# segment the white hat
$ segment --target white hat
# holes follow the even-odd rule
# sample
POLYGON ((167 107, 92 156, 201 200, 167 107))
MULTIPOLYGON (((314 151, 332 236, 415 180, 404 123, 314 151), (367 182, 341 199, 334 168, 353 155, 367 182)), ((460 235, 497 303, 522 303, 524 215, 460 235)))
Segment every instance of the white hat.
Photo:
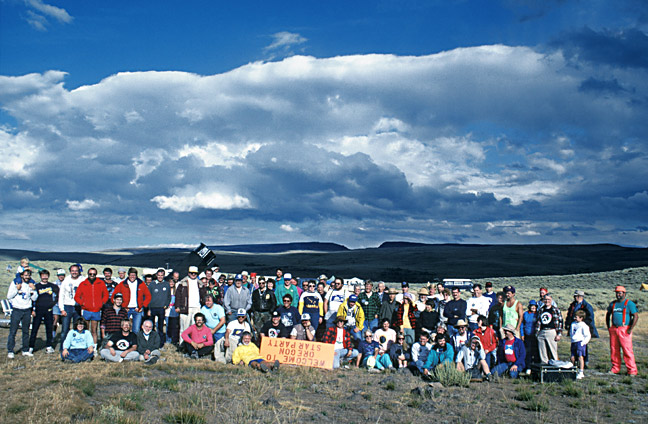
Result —
POLYGON ((65 275, 65 271, 62 269, 58 269, 57 271, 57 275, 65 275))
POLYGON ((292 274, 290 273, 285 273, 284 276, 284 280, 291 280, 292 278, 292 274))
POLYGON ((191 266, 188 268, 188 272, 191 273, 198 273, 199 271, 198 272, 198 267, 196 266, 191 266))
POLYGON ((249 276, 249 273, 246 271, 242 271, 241 274, 243 276, 249 276))
POLYGON ((239 308, 237 311, 237 317, 244 316, 246 316, 246 310, 243 308, 239 308))

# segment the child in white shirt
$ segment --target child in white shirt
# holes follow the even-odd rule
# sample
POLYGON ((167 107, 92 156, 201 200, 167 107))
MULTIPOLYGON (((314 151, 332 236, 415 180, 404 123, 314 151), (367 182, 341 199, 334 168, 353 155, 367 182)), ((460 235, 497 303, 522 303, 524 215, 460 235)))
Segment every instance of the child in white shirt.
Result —
POLYGON ((583 321, 586 316, 584 311, 580 310, 575 313, 575 320, 572 324, 570 329, 571 343, 571 362, 575 365, 578 360, 579 371, 576 378, 580 379, 584 378, 584 358, 586 354, 587 345, 591 339, 591 333, 588 325, 583 321))

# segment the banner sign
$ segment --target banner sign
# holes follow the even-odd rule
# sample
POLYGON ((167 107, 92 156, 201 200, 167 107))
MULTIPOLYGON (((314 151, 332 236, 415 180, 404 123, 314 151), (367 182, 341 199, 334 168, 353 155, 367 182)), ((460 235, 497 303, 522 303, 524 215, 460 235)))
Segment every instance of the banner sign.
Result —
POLYGON ((282 364, 305 366, 329 369, 333 368, 334 344, 279 338, 262 337, 261 341, 260 352, 263 359, 269 361, 279 360, 282 364))

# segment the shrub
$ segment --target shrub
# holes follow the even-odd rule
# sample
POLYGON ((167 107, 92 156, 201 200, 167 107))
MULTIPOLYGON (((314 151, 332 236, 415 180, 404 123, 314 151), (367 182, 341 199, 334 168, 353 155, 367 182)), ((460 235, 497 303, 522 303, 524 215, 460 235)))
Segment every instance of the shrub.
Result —
POLYGON ((465 387, 469 387, 470 378, 469 374, 458 370, 451 365, 441 364, 435 368, 433 375, 436 380, 446 387, 454 386, 465 387))
POLYGON ((164 421, 171 424, 202 424, 206 423, 206 419, 203 415, 196 412, 182 409, 168 414, 164 417, 164 421))

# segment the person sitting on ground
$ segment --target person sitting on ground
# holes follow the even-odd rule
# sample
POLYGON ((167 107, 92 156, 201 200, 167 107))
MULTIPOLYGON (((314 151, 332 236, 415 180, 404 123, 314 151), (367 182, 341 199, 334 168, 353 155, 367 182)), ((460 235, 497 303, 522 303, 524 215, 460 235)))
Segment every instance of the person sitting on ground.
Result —
POLYGON ((576 378, 580 379, 584 378, 584 373, 586 350, 587 345, 591 339, 591 335, 589 326, 584 321, 586 317, 586 312, 582 310, 579 310, 575 313, 574 320, 570 328, 571 344, 571 360, 574 365, 578 365, 579 371, 576 378))
POLYGON ((480 344, 486 355, 486 361, 490 368, 494 367, 497 362, 497 351, 499 340, 494 330, 489 326, 487 317, 480 315, 477 320, 478 324, 478 328, 473 333, 473 337, 476 336, 480 339, 480 344))
POLYGON ((252 338, 251 332, 242 332, 241 338, 241 342, 234 351, 232 359, 234 365, 246 365, 252 368, 260 370, 265 373, 271 370, 278 370, 280 365, 279 361, 275 359, 274 363, 264 360, 260 355, 259 349, 255 344, 251 342, 252 338))
POLYGON ((498 349, 498 364, 492 370, 492 374, 496 376, 501 375, 508 372, 510 377, 514 379, 518 377, 519 373, 525 368, 525 361, 526 353, 524 343, 516 335, 516 326, 513 324, 507 324, 503 329, 505 337, 500 343, 498 349))
POLYGON ((470 343, 463 346, 457 354, 456 358, 457 370, 466 372, 474 379, 482 379, 482 371, 487 381, 490 380, 490 369, 486 360, 486 353, 482 347, 478 336, 473 336, 470 341, 470 343))
POLYGON ((451 337, 452 343, 452 347, 457 354, 461 348, 468 343, 472 336, 472 333, 468 329, 468 323, 464 320, 458 320, 455 326, 457 332, 451 337))
POLYGON ((388 319, 384 319, 381 323, 381 327, 374 333, 374 338, 380 345, 380 349, 388 353, 391 345, 396 342, 396 332, 390 326, 390 322, 388 319))
POLYGON ((436 335, 436 343, 432 348, 429 353, 422 373, 424 377, 428 377, 435 369, 438 365, 444 364, 449 366, 453 363, 454 357, 454 351, 451 344, 447 344, 445 336, 441 335, 436 335))
POLYGON ((286 328, 281 321, 281 314, 276 310, 272 312, 270 320, 266 322, 260 330, 261 334, 267 337, 274 338, 290 338, 290 332, 286 328))
POLYGON ((351 361, 358 356, 359 352, 355 349, 353 347, 350 334, 345 328, 345 320, 341 318, 337 318, 334 327, 329 327, 322 340, 324 343, 335 344, 334 353, 333 368, 335 369, 340 367, 340 360, 343 359, 350 362, 351 361))
POLYGON ((365 367, 371 371, 374 369, 380 370, 393 368, 391 361, 388 354, 384 350, 380 349, 380 345, 377 341, 373 340, 373 333, 367 329, 364 333, 365 339, 359 343, 358 350, 359 354, 356 360, 356 365, 359 366, 365 367))
POLYGON ((419 341, 413 344, 411 350, 411 361, 409 365, 409 368, 414 375, 418 375, 424 372, 425 365, 428 358, 430 352, 433 347, 429 340, 429 336, 425 333, 421 333, 419 336, 419 341))
POLYGON ((121 331, 113 333, 106 344, 105 348, 101 350, 100 354, 103 359, 110 362, 135 361, 139 359, 139 354, 137 351, 137 337, 131 330, 131 324, 129 320, 123 320, 121 323, 121 331))
POLYGON ((395 343, 391 344, 389 351, 390 358, 394 367, 400 371, 405 372, 408 368, 408 362, 410 358, 409 349, 405 341, 405 336, 402 334, 398 334, 397 338, 395 343))
POLYGON ((139 354, 139 360, 149 364, 155 364, 158 360, 161 354, 159 349, 160 345, 160 336, 158 332, 153 331, 154 325, 152 319, 146 319, 142 325, 142 330, 137 335, 137 351, 139 354))
POLYGON ((75 322, 73 330, 68 332, 67 336, 63 343, 63 348, 61 352, 62 361, 76 363, 87 361, 91 361, 94 357, 94 340, 91 333, 87 328, 87 322, 82 318, 78 318, 75 322))
POLYGON ((291 339, 299 340, 314 341, 315 333, 315 328, 311 324, 311 315, 304 313, 301 317, 301 321, 299 325, 294 326, 290 334, 291 339))
MULTIPOLYGON (((225 350, 224 361, 227 363, 231 362, 233 353, 240 342, 241 335, 246 331, 252 334, 252 329, 250 324, 247 320, 247 315, 245 309, 241 308, 236 311, 236 319, 228 323, 225 335, 222 340, 222 345, 219 340, 218 350, 225 350)), ((223 361, 219 354, 219 361, 223 361)))
POLYGON ((183 347, 186 354, 192 358, 195 359, 209 355, 214 351, 214 343, 211 329, 205 325, 205 315, 199 312, 194 315, 194 323, 181 334, 181 338, 184 340, 183 347))

